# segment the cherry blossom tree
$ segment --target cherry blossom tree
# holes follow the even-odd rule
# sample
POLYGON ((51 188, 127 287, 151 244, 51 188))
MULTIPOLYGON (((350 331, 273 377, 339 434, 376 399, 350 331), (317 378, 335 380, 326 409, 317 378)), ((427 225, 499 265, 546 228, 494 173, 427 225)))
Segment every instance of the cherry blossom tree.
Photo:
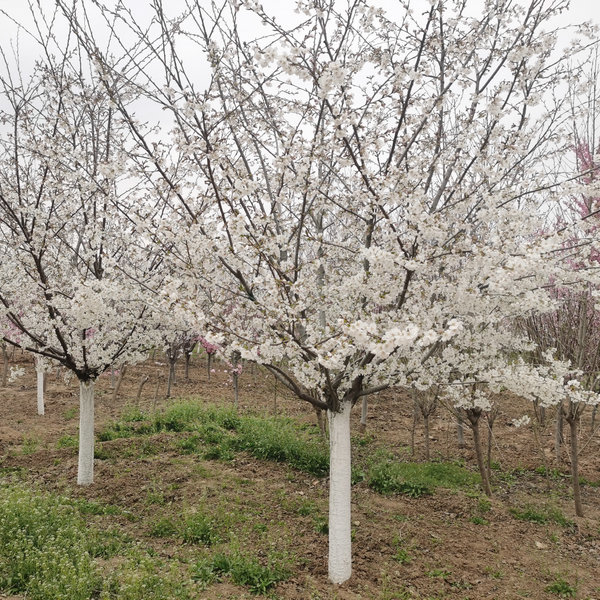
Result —
POLYGON ((4 340, 66 367, 77 376, 80 386, 80 429, 78 483, 84 485, 93 483, 94 435, 94 385, 98 376, 112 363, 146 358, 141 348, 152 339, 152 307, 147 298, 150 281, 159 263, 154 247, 136 234, 135 222, 130 217, 142 199, 128 179, 126 149, 128 131, 121 126, 104 87, 96 80, 87 62, 67 42, 64 48, 54 46, 52 30, 39 31, 40 47, 45 53, 28 80, 19 79, 19 69, 9 69, 7 60, 0 80, 2 100, 0 154, 0 249, 8 248, 0 265, 0 316, 20 336, 4 335, 4 340))
POLYGON ((570 432, 570 452, 571 474, 576 514, 583 517, 583 508, 579 486, 578 462, 581 415, 589 405, 593 406, 592 435, 600 388, 600 312, 596 300, 600 283, 596 276, 600 255, 598 244, 600 205, 600 169, 598 132, 599 96, 597 87, 600 74, 598 51, 591 54, 590 67, 582 77, 585 83, 586 93, 571 100, 574 119, 573 128, 574 143, 570 154, 574 155, 574 169, 577 179, 576 191, 562 199, 560 215, 555 228, 568 233, 558 253, 565 276, 548 282, 557 307, 551 313, 530 315, 520 323, 537 347, 531 359, 539 363, 542 353, 552 352, 571 367, 571 371, 565 371, 563 377, 567 384, 564 395, 557 402, 556 458, 559 465, 562 445, 563 418, 567 422, 570 432))
POLYGON ((536 218, 541 200, 558 193, 560 173, 549 175, 545 166, 564 149, 566 104, 553 93, 569 73, 561 66, 575 48, 559 58, 553 50, 557 38, 551 22, 568 4, 560 0, 531 0, 524 5, 502 0, 488 1, 478 18, 467 16, 463 1, 419 3, 402 0, 389 14, 365 1, 297 0, 296 15, 283 23, 254 1, 188 2, 182 15, 170 15, 166 4, 156 0, 154 18, 146 27, 122 2, 114 9, 100 3, 60 4, 95 63, 100 77, 139 146, 138 164, 147 180, 155 181, 163 202, 178 218, 146 226, 172 248, 169 257, 188 286, 188 303, 203 306, 203 317, 245 358, 262 364, 302 400, 328 412, 330 434, 329 578, 339 584, 351 577, 350 462, 350 414, 354 403, 375 392, 397 385, 424 390, 445 385, 465 411, 486 411, 493 391, 546 381, 534 366, 523 363, 516 369, 511 354, 529 348, 527 339, 506 324, 519 315, 550 308, 553 302, 544 287, 556 239, 534 235, 541 225, 536 218), (139 122, 120 90, 133 88, 169 116, 170 140, 162 141, 139 122), (118 45, 104 53, 87 24, 92 6, 97 6, 118 45), (199 57, 206 61, 206 78, 195 78, 199 57))

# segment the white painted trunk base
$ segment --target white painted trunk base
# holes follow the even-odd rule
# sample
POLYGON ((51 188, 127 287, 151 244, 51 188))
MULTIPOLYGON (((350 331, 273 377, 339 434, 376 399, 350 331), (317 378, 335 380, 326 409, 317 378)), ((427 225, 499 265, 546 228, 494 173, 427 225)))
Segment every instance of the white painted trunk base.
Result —
POLYGON ((329 534, 329 557, 328 570, 329 578, 332 583, 341 584, 350 578, 352 571, 351 546, 351 461, 350 424, 351 402, 342 403, 341 412, 328 411, 330 442, 329 534))
POLYGON ((43 369, 38 367, 36 370, 37 374, 37 414, 41 416, 45 415, 44 392, 44 373, 43 369))
POLYGON ((78 485, 88 485, 93 483, 94 457, 94 389, 95 381, 86 382, 80 381, 80 415, 79 438, 79 456, 77 481, 78 485))

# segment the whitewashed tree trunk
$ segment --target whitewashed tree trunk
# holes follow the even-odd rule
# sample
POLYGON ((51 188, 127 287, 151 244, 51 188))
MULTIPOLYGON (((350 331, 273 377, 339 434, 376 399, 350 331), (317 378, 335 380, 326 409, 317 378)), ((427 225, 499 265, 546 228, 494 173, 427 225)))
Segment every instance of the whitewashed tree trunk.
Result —
POLYGON ((44 378, 45 376, 43 363, 42 365, 40 361, 36 361, 37 385, 37 414, 41 416, 45 415, 44 390, 44 378))
POLYGON ((329 578, 332 583, 341 584, 350 578, 352 570, 351 553, 351 459, 350 424, 351 402, 343 402, 340 412, 328 411, 330 442, 330 476, 329 499, 329 559, 328 570, 329 578))
POLYGON ((94 455, 94 392, 95 381, 80 381, 80 416, 79 439, 79 451, 78 474, 77 481, 78 485, 88 485, 93 483, 94 455))

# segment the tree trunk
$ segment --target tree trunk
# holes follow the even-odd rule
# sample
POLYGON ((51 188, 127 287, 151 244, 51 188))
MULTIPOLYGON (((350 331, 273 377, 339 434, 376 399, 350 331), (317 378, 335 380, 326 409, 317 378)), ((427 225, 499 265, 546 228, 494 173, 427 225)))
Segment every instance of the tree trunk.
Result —
POLYGON ((238 374, 234 373, 233 377, 234 397, 234 402, 236 411, 240 410, 239 409, 239 389, 238 374))
POLYGON ((78 485, 88 485, 93 483, 94 459, 94 391, 95 381, 88 382, 80 381, 80 414, 79 437, 79 453, 77 481, 78 485))
POLYGON ((415 456, 415 438, 417 423, 420 411, 416 399, 413 399, 413 416, 411 429, 410 442, 411 456, 415 456))
POLYGON ((424 423, 425 445, 425 455, 426 461, 430 461, 430 430, 429 415, 423 415, 424 419, 424 423))
POLYGON ((327 436, 326 425, 324 416, 322 408, 314 407, 318 426, 322 439, 326 440, 327 436))
POLYGON ((476 414, 469 411, 468 415, 472 431, 478 467, 482 481, 483 492, 490 498, 492 494, 482 450, 480 436, 479 421, 481 413, 476 414))
POLYGON ((234 392, 234 400, 236 411, 239 409, 239 376, 241 372, 241 356, 239 351, 234 351, 232 354, 232 373, 234 392))
POLYGON ((367 417, 368 403, 367 396, 364 396, 362 400, 361 408, 360 431, 361 433, 365 433, 367 428, 367 417))
POLYGON ((45 376, 43 366, 39 364, 36 364, 37 384, 37 414, 41 416, 45 415, 44 394, 44 382, 45 376))
POLYGON ((461 416, 457 415, 456 425, 457 429, 457 437, 458 445, 459 449, 465 449, 464 429, 463 420, 461 416))
POLYGON ((2 381, 2 387, 6 387, 8 383, 9 358, 7 350, 5 345, 2 345, 3 362, 2 381))
POLYGON ((595 429, 595 424, 598 405, 595 405, 593 408, 591 418, 591 433, 593 436, 595 429))
POLYGON ((112 397, 112 401, 115 402, 117 399, 123 379, 125 375, 127 369, 127 365, 123 365, 120 370, 116 383, 114 386, 112 397))
POLYGON ((170 398, 171 396, 171 389, 175 379, 175 363, 171 360, 169 363, 169 371, 168 375, 167 384, 166 398, 170 398))
POLYGON ((562 447, 563 435, 563 406, 561 401, 557 407, 556 425, 555 434, 555 457, 556 465, 560 468, 561 460, 562 447))
POLYGON ((341 584, 350 578, 352 570, 351 541, 351 459, 350 424, 351 402, 342 402, 339 413, 328 410, 330 441, 330 474, 329 497, 329 561, 328 570, 329 578, 332 583, 341 584))
POLYGON ((211 379, 211 360, 212 356, 211 353, 207 353, 207 373, 209 383, 211 379))
POLYGON ((184 369, 185 369, 184 373, 185 381, 189 381, 189 370, 191 358, 191 353, 185 353, 184 357, 185 359, 184 369))
POLYGON ((142 390, 145 383, 149 380, 149 376, 148 375, 144 375, 140 380, 137 391, 136 398, 136 406, 139 407, 140 403, 142 390))
POLYGON ((492 440, 493 442, 492 433, 492 425, 488 424, 487 434, 487 438, 486 443, 487 443, 486 452, 486 470, 488 481, 491 481, 491 470, 492 448, 492 440))
POLYGON ((572 483, 576 514, 579 518, 584 516, 583 508, 581 500, 580 485, 578 471, 578 428, 580 417, 577 407, 570 409, 570 414, 566 419, 570 428, 570 441, 571 467, 572 483))
POLYGON ((161 379, 160 374, 157 375, 157 379, 153 400, 153 404, 152 411, 155 412, 156 410, 157 403, 161 381, 161 379))

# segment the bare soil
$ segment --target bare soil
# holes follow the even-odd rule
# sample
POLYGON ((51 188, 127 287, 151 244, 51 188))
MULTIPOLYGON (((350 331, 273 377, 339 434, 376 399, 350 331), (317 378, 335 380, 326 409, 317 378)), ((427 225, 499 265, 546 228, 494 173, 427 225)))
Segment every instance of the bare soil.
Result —
MULTIPOLYGON (((173 437, 181 434, 161 434, 151 437, 152 453, 136 452, 137 438, 102 443, 111 458, 96 461, 95 484, 84 489, 76 486, 77 455, 74 449, 56 447, 60 437, 78 434, 78 381, 65 381, 63 373, 48 375, 45 417, 36 415, 35 373, 31 359, 17 351, 11 362, 26 367, 26 376, 0 390, 0 467, 5 471, 22 467, 26 481, 60 493, 117 505, 136 517, 104 516, 95 518, 94 524, 117 525, 165 559, 191 560, 198 549, 174 539, 149 537, 149 523, 165 510, 179 515, 203 501, 245 512, 250 522, 245 542, 260 555, 270 548, 290 553, 295 568, 291 578, 275 587, 275 597, 294 599, 503 599, 531 598, 541 600, 560 597, 550 586, 562 578, 576 591, 576 599, 600 599, 600 436, 590 437, 590 414, 582 420, 580 465, 585 518, 576 518, 570 488, 567 446, 558 466, 553 455, 553 428, 551 422, 535 436, 533 427, 515 428, 511 420, 532 409, 518 398, 502 398, 502 412, 494 425, 492 482, 495 488, 490 510, 484 510, 479 494, 438 489, 434 495, 417 498, 379 495, 362 482, 353 487, 353 578, 340 587, 327 583, 327 536, 315 528, 315 514, 299 515, 298 505, 310 500, 324 519, 327 513, 327 482, 277 463, 263 462, 241 453, 229 462, 204 460, 195 455, 183 455, 174 449, 173 437), (517 519, 509 512, 511 508, 550 506, 562 513, 572 524, 536 523, 517 519), (559 470, 550 478, 535 472, 543 463, 559 470), (151 493, 162 493, 162 506, 148 502, 151 493)), ((370 399, 367 434, 359 433, 359 407, 355 408, 353 427, 358 454, 382 447, 415 461, 424 456, 423 423, 417 424, 415 457, 411 459, 409 446, 413 414, 411 399, 399 389, 370 399)), ((110 375, 103 375, 97 386, 96 432, 119 417, 126 405, 133 405, 141 376, 150 377, 141 394, 140 407, 148 411, 173 401, 164 398, 168 368, 165 360, 153 359, 127 370, 119 396, 113 400, 110 375)), ((240 411, 282 414, 310 422, 316 420, 312 408, 292 397, 265 372, 248 366, 240 378, 240 411)), ((233 403, 233 387, 222 363, 217 362, 209 383, 205 357, 193 356, 188 382, 179 364, 172 397, 197 397, 209 403, 233 403)), ((432 419, 430 442, 433 459, 462 460, 476 470, 471 433, 465 428, 466 449, 458 448, 453 418, 441 408, 432 419)), ((198 598, 252 598, 248 591, 225 581, 211 586, 198 598)))

